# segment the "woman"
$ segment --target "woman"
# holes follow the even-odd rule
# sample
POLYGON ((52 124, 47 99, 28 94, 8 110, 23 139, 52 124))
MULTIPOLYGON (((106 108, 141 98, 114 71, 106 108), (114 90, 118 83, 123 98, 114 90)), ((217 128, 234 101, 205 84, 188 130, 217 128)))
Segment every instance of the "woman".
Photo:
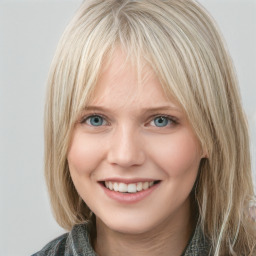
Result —
POLYGON ((67 28, 60 42, 51 69, 45 115, 45 173, 55 218, 61 226, 71 231, 51 242, 35 255, 215 255, 255 255, 256 231, 252 207, 254 200, 247 125, 242 108, 235 74, 230 57, 212 19, 198 3, 192 0, 177 1, 173 0, 161 1, 151 0, 125 1, 111 0, 107 1, 91 0, 85 2, 67 28))

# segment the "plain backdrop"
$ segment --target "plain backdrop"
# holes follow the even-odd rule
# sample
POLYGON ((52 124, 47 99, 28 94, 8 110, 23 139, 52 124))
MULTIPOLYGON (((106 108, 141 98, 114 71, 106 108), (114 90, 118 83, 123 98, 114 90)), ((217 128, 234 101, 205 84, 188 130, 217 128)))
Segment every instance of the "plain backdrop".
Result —
MULTIPOLYGON (((45 86, 50 63, 60 36, 68 22, 82 1, 78 0, 5 0, 0 0, 0 255, 7 256, 15 256, 30 255, 40 249, 49 241, 64 232, 56 223, 52 216, 43 175, 43 113, 45 86)), ((228 1, 222 0, 201 0, 200 2, 206 7, 217 21, 226 40, 237 70, 244 106, 248 116, 252 138, 254 174, 255 181, 256 151, 256 51, 256 0, 232 0, 228 1)))

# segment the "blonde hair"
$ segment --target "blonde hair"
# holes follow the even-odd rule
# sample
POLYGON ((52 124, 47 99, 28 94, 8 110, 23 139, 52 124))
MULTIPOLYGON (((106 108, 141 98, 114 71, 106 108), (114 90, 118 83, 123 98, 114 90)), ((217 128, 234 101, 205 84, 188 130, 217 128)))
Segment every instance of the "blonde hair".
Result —
POLYGON ((86 104, 91 96, 101 70, 104 58, 111 59, 111 55, 117 46, 123 48, 130 59, 136 61, 138 70, 142 62, 147 63, 157 74, 165 92, 178 100, 186 113, 203 148, 207 153, 207 158, 202 160, 195 192, 200 217, 199 224, 211 242, 213 255, 251 255, 255 252, 256 234, 255 222, 250 219, 249 206, 254 199, 247 123, 242 107, 235 73, 231 59, 220 34, 213 20, 202 6, 192 0, 140 0, 136 1, 122 0, 87 0, 82 5, 62 36, 53 61, 49 77, 47 99, 45 110, 45 174, 53 210, 56 220, 62 227, 69 229, 75 224, 82 223, 90 219, 90 211, 76 191, 70 176, 67 160, 67 154, 71 140, 73 127, 79 112, 86 104))

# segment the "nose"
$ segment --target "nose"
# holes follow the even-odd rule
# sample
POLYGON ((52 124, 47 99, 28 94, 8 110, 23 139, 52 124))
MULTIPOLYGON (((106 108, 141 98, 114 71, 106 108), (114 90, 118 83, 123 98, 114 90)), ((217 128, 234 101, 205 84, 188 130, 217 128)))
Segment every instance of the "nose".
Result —
POLYGON ((116 129, 113 133, 110 140, 108 154, 107 158, 109 163, 112 164, 117 165, 121 167, 125 167, 138 166, 143 164, 145 160, 144 146, 142 142, 141 136, 138 131, 135 130, 127 126, 123 126, 116 129))

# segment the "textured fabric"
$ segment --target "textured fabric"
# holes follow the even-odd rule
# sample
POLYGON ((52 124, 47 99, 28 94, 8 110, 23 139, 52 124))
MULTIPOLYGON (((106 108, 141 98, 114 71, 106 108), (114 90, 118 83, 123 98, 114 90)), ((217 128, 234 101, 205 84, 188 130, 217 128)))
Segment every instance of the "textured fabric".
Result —
MULTIPOLYGON (((89 242, 89 235, 88 230, 86 225, 76 225, 70 232, 63 235, 57 238, 49 243, 40 251, 31 256, 97 256, 89 242)), ((194 232, 191 239, 182 256, 205 256, 209 255, 210 249, 210 244, 208 240, 203 236, 201 229, 197 227, 194 232)))
POLYGON ((195 230, 195 231, 185 251, 182 255, 183 256, 210 256, 210 243, 208 239, 204 237, 200 227, 198 226, 195 230))

